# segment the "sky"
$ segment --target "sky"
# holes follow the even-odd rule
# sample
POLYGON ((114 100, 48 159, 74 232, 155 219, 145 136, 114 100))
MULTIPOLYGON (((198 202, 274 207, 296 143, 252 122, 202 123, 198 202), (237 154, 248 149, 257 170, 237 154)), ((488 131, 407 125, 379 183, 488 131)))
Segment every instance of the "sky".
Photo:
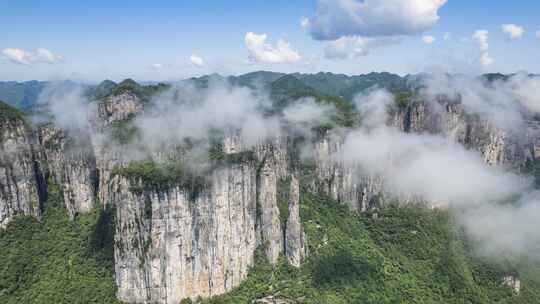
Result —
POLYGON ((521 71, 540 73, 540 0, 477 0, 312 0, 236 1, 230 0, 166 1, 74 1, 62 0, 40 1, 20 0, 16 1, 0 0, 0 80, 54 80, 69 79, 92 82, 110 79, 118 81, 127 78, 143 81, 171 81, 212 73, 234 75, 260 70, 312 73, 322 71, 354 75, 378 71, 387 71, 402 75, 434 71, 477 74, 489 72, 511 73, 521 71))

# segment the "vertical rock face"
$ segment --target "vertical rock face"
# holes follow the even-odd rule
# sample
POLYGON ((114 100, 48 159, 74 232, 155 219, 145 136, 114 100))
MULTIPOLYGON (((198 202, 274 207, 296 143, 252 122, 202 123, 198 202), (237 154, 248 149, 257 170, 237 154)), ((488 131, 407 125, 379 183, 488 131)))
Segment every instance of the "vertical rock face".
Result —
POLYGON ((347 166, 340 158, 342 140, 338 138, 325 136, 321 140, 316 143, 314 149, 316 179, 317 189, 339 202, 347 204, 352 210, 365 211, 371 208, 376 207, 378 198, 383 194, 383 181, 382 177, 366 175, 358 175, 358 168, 347 166))
POLYGON ((299 267, 305 258, 307 251, 306 235, 305 234, 302 227, 300 217, 300 184, 298 178, 294 174, 291 178, 288 210, 289 214, 286 225, 285 238, 285 254, 289 263, 295 267, 299 267))
POLYGON ((40 172, 35 158, 34 147, 31 135, 24 121, 18 118, 8 118, 0 117, 0 228, 4 228, 7 224, 14 216, 19 214, 26 215, 31 215, 39 218, 41 214, 40 204, 43 186, 40 172))
POLYGON ((55 182, 61 186, 64 196, 64 201, 71 219, 80 213, 86 213, 92 210, 96 201, 96 192, 98 185, 96 162, 89 136, 85 134, 77 134, 71 137, 64 131, 51 124, 47 124, 39 127, 36 131, 36 135, 39 142, 42 162, 42 166, 46 172, 55 182))
POLYGON ((286 177, 288 162, 287 160, 285 143, 275 141, 275 142, 262 145, 257 148, 257 153, 259 161, 259 165, 257 177, 257 200, 258 208, 260 213, 259 222, 260 241, 266 251, 266 255, 270 262, 274 264, 278 261, 279 255, 283 253, 283 235, 277 198, 278 188, 277 190, 279 179, 286 177))
POLYGON ((137 195, 130 192, 128 182, 119 182, 119 189, 111 189, 117 197, 117 228, 115 250, 115 257, 119 299, 129 302, 176 303, 185 297, 208 296, 222 294, 239 285, 247 275, 249 267, 253 262, 253 254, 257 246, 256 225, 256 180, 254 167, 248 164, 243 164, 217 170, 212 174, 209 188, 195 195, 179 188, 174 188, 164 192, 152 191, 137 195))
MULTIPOLYGON (((388 123, 406 132, 440 134, 462 144, 467 148, 476 150, 482 153, 484 160, 491 165, 505 165, 520 166, 533 156, 531 152, 532 144, 531 138, 519 131, 513 132, 496 127, 493 123, 482 119, 474 115, 467 114, 462 104, 448 101, 441 101, 437 103, 414 102, 405 107, 393 112, 388 123)), ((538 138, 538 131, 533 130, 531 125, 525 125, 526 133, 538 138)))
MULTIPOLYGON (((221 165, 211 173, 206 188, 199 193, 191 193, 179 187, 161 191, 151 190, 140 193, 134 192, 133 182, 118 176, 114 177, 109 192, 117 208, 117 231, 115 239, 115 258, 119 300, 134 303, 177 303, 184 298, 205 297, 224 293, 239 285, 247 276, 249 268, 253 263, 255 250, 262 245, 270 262, 277 263, 279 256, 283 254, 292 265, 299 266, 306 256, 306 238, 301 225, 299 210, 300 188, 298 180, 288 169, 288 158, 285 139, 278 139, 255 147, 256 160, 221 165), (282 225, 277 199, 278 183, 281 178, 290 178, 287 225, 282 225)), ((236 147, 241 146, 237 141, 225 140, 224 150, 231 151, 230 142, 236 147)))
MULTIPOLYGON (((517 134, 496 127, 493 123, 483 120, 476 116, 466 114, 461 104, 442 101, 438 104, 419 102, 414 102, 407 106, 391 111, 387 124, 396 127, 405 132, 424 134, 435 134, 452 139, 468 148, 480 152, 485 162, 491 165, 500 165, 518 167, 523 166, 528 160, 536 158, 538 144, 537 139, 540 133, 536 125, 528 124, 526 134, 517 134)), ((322 137, 314 146, 316 189, 338 201, 346 204, 354 210, 363 211, 376 207, 385 196, 383 177, 366 174, 362 174, 361 169, 345 165, 340 159, 342 138, 327 135, 322 137)), ((418 198, 411 197, 404 200, 418 201, 418 198)))
POLYGON ((129 91, 126 91, 119 94, 115 94, 108 97, 102 102, 98 103, 98 116, 100 120, 106 123, 111 123, 117 121, 126 120, 143 111, 143 104, 139 97, 135 94, 129 91))

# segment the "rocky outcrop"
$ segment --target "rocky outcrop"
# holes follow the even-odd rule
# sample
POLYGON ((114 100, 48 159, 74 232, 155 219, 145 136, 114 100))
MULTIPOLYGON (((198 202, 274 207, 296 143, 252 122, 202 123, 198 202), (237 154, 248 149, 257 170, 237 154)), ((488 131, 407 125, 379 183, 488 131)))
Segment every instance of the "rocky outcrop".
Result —
POLYGON ((285 255, 290 265, 297 267, 300 267, 307 254, 307 238, 303 230, 300 217, 300 184, 298 179, 294 174, 291 178, 290 185, 288 207, 288 216, 285 228, 285 238, 284 242, 285 248, 285 255))
POLYGON ((73 218, 78 214, 90 212, 95 207, 98 184, 97 169, 94 154, 89 135, 82 132, 71 135, 51 124, 40 125, 36 130, 36 136, 39 143, 39 147, 41 166, 48 177, 53 179, 61 188, 64 198, 66 208, 70 217, 73 218))
POLYGON ((320 141, 316 142, 314 146, 314 153, 316 184, 315 190, 321 191, 335 200, 341 203, 347 204, 351 209, 363 212, 369 209, 374 208, 378 205, 379 200, 383 194, 383 178, 379 176, 363 175, 359 169, 355 167, 346 165, 342 160, 340 156, 341 152, 342 139, 334 136, 323 136, 320 141))
MULTIPOLYGON (((300 186, 297 178, 290 175, 286 140, 276 139, 276 141, 260 144, 255 148, 257 157, 251 160, 223 164, 212 171, 204 188, 195 193, 179 186, 163 190, 148 189, 138 192, 137 182, 118 175, 111 181, 109 192, 117 208, 117 219, 115 243, 115 264, 119 299, 131 303, 178 303, 181 299, 212 296, 224 293, 239 285, 246 277, 253 262, 256 249, 262 246, 270 262, 277 263, 280 255, 284 255, 293 266, 299 266, 306 256, 306 238, 301 225, 299 210, 300 186), (288 213, 283 224, 277 199, 278 183, 281 178, 290 178, 288 213)), ((229 151, 235 150, 225 140, 224 150, 229 151)))
POLYGON ((519 295, 521 290, 521 281, 517 275, 513 274, 503 277, 503 285, 508 287, 512 289, 513 292, 517 295, 519 295))
POLYGON ((536 146, 532 144, 534 138, 538 138, 540 134, 534 124, 524 124, 521 129, 507 130, 498 127, 493 123, 474 115, 466 113, 462 104, 443 99, 436 102, 427 103, 419 101, 413 102, 406 106, 392 111, 388 123, 400 129, 405 132, 437 134, 450 138, 470 149, 479 151, 487 163, 491 165, 503 165, 515 167, 523 166, 525 162, 533 157, 531 150, 536 146))
POLYGON ((249 267, 253 262, 253 254, 257 246, 256 225, 256 179, 254 167, 248 164, 242 164, 220 169, 213 173, 208 188, 199 193, 193 193, 177 187, 166 191, 150 191, 137 195, 129 190, 130 183, 124 180, 118 183, 119 187, 111 191, 116 196, 115 200, 117 207, 117 230, 115 241, 116 280, 119 288, 118 293, 119 299, 127 302, 176 303, 185 297, 210 296, 224 293, 237 286, 247 275, 249 267))
POLYGON ((45 194, 42 177, 34 152, 35 147, 29 129, 23 120, 18 118, 8 118, 0 117, 0 228, 4 228, 13 217, 17 215, 29 215, 40 218, 41 214, 41 209, 40 204, 45 194))
POLYGON ((142 112, 144 108, 143 104, 141 100, 135 93, 127 90, 118 94, 113 94, 107 97, 103 101, 98 104, 98 117, 101 122, 110 123, 117 121, 125 120, 133 117, 137 114, 142 112))

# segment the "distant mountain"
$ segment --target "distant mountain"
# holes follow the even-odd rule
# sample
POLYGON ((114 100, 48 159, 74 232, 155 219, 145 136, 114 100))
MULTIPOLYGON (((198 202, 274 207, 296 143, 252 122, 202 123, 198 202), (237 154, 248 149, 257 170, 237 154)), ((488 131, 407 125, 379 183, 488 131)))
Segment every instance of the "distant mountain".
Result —
POLYGON ((229 81, 234 84, 247 86, 254 87, 260 87, 268 84, 277 80, 282 77, 286 75, 285 73, 280 73, 264 71, 258 71, 238 76, 234 76, 228 77, 229 81))
POLYGON ((9 81, 7 82, 0 82, 0 100, 4 101, 8 104, 12 106, 16 107, 20 109, 28 108, 35 104, 40 94, 43 89, 47 84, 47 82, 35 81, 18 82, 14 81, 9 81))
POLYGON ((93 86, 89 87, 88 92, 89 95, 95 97, 93 98, 99 99, 103 98, 111 94, 116 86, 118 84, 110 80, 106 80, 95 86, 93 86))
POLYGON ((340 96, 346 100, 351 101, 355 95, 372 87, 384 88, 393 91, 403 91, 409 89, 408 83, 406 79, 398 75, 385 72, 379 73, 374 72, 367 74, 352 76, 348 76, 343 74, 321 73, 314 74, 292 74, 307 85, 312 87, 328 95, 340 96))
MULTIPOLYGON (((254 88, 268 87, 272 84, 280 84, 280 86, 304 90, 308 88, 326 96, 335 96, 347 101, 351 102, 356 95, 374 87, 383 88, 395 93, 407 92, 421 87, 423 79, 430 76, 426 74, 419 74, 402 76, 386 72, 375 72, 353 76, 323 72, 312 74, 293 73, 289 74, 266 71, 257 71, 237 76, 223 76, 216 73, 199 77, 193 77, 179 82, 182 83, 189 83, 198 88, 206 88, 212 83, 228 83, 232 85, 254 88), (288 81, 292 83, 283 84, 288 81)), ((0 83, 0 99, 12 106, 22 109, 30 108, 35 104, 41 92, 48 82, 34 81, 21 82, 9 81, 0 83)), ((151 94, 160 91, 174 83, 164 84, 165 83, 149 84, 151 82, 139 83, 129 79, 117 84, 110 80, 106 80, 97 85, 88 85, 87 95, 93 99, 101 99, 109 95, 129 87, 133 91, 140 93, 144 98, 151 94)), ((494 73, 479 76, 487 81, 506 80, 514 74, 507 74, 494 73)), ((75 82, 65 81, 72 84, 75 82)))
POLYGON ((195 78, 191 78, 187 80, 199 87, 207 87, 210 81, 217 82, 227 82, 233 85, 244 86, 255 88, 267 86, 277 81, 284 82, 289 80, 293 83, 289 85, 294 87, 307 86, 325 95, 340 97, 351 102, 355 95, 369 88, 374 87, 384 88, 395 92, 406 91, 410 89, 409 79, 398 75, 385 72, 379 73, 373 73, 351 76, 326 72, 322 72, 315 74, 305 74, 297 73, 289 74, 265 71, 258 71, 242 75, 225 77, 218 74, 213 74, 195 78))

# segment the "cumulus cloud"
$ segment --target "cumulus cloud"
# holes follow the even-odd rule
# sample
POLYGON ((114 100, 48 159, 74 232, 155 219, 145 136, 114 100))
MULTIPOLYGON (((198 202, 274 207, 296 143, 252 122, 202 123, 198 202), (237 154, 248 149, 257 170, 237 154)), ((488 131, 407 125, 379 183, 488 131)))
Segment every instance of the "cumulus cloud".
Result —
POLYGON ((489 49, 489 32, 486 30, 478 30, 473 33, 473 38, 476 42, 477 43, 481 53, 480 56, 479 61, 482 66, 488 66, 494 63, 494 61, 490 56, 488 51, 489 49))
POLYGON ((503 24, 501 28, 504 33, 508 34, 511 39, 518 39, 522 37, 524 33, 524 28, 520 26, 513 24, 503 24))
POLYGON ((27 51, 22 49, 14 48, 7 48, 2 50, 2 54, 9 60, 14 63, 25 65, 30 65, 34 63, 45 63, 54 64, 63 61, 63 57, 59 55, 53 54, 50 50, 43 48, 39 48, 34 51, 27 51))
POLYGON ((262 34, 260 35, 250 32, 245 35, 245 45, 249 53, 249 59, 254 62, 269 63, 291 63, 298 62, 301 58, 298 52, 292 49, 289 43, 281 39, 277 43, 275 47, 267 42, 267 34, 262 34))
POLYGON ((309 30, 312 37, 317 40, 334 40, 346 36, 386 36, 413 35, 426 31, 436 24, 439 19, 438 10, 445 4, 446 0, 363 0, 319 0, 315 16, 304 23, 309 30))
POLYGON ((426 44, 432 44, 434 43, 436 39, 432 36, 430 35, 426 35, 422 37, 422 41, 426 44))
POLYGON ((473 37, 473 38, 477 43, 481 51, 487 51, 489 48, 488 37, 489 39, 489 32, 486 30, 478 30, 474 32, 473 37))
POLYGON ((190 57, 190 61, 194 66, 199 67, 203 67, 205 66, 205 62, 204 62, 203 58, 195 54, 192 54, 190 57))
POLYGON ((379 48, 399 43, 401 39, 397 37, 364 37, 352 36, 350 37, 343 37, 336 40, 325 43, 324 54, 327 59, 344 59, 355 58, 368 55, 373 49, 379 48))

